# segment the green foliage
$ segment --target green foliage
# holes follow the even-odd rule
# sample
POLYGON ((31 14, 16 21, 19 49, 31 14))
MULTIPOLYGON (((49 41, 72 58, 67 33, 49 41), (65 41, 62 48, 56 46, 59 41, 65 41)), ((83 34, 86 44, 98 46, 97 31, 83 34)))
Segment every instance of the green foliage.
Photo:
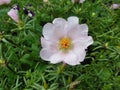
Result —
POLYGON ((110 8, 111 4, 116 3, 120 3, 120 0, 86 0, 83 4, 75 3, 74 4, 69 0, 49 0, 49 2, 45 3, 41 0, 14 0, 8 5, 4 5, 0 6, 0 64, 0 90, 119 90, 120 88, 120 30, 120 9, 114 10, 110 8), (89 33, 94 39, 94 44, 88 48, 86 57, 84 62, 79 65, 73 67, 68 65, 65 67, 62 66, 61 63, 54 65, 42 60, 39 55, 39 52, 41 48, 40 39, 42 35, 42 29, 43 25, 49 22, 52 22, 54 18, 59 17, 66 18, 70 16, 78 16, 81 23, 87 23, 89 27, 89 33), (7 14, 13 4, 19 4, 20 8, 21 8, 19 14, 20 18, 22 22, 20 25, 16 24, 7 14), (31 20, 27 15, 25 15, 22 9, 26 4, 32 4, 32 7, 28 8, 36 14, 31 20))

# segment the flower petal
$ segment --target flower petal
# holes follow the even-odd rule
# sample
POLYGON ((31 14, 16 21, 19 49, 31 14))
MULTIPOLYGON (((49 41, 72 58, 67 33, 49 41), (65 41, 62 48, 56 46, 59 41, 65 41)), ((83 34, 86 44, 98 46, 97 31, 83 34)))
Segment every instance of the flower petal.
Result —
POLYGON ((12 1, 10 0, 0 0, 0 5, 4 4, 8 4, 12 1))
POLYGON ((50 57, 50 62, 54 64, 58 63, 64 60, 62 60, 63 57, 62 52, 58 52, 56 53, 50 57))
MULTIPOLYGON (((80 24, 78 24, 79 22, 79 18, 75 16, 72 16, 67 19, 68 21, 66 25, 65 24, 65 29, 64 29, 67 33, 72 30, 77 28, 75 27, 80 24)), ((73 33, 73 32, 72 31, 72 33, 73 33)))
POLYGON ((40 56, 43 60, 50 61, 50 57, 56 52, 54 50, 46 49, 48 48, 43 48, 40 52, 40 56))
POLYGON ((14 21, 18 23, 19 21, 18 10, 11 9, 8 13, 8 14, 14 21))
POLYGON ((81 47, 77 46, 75 48, 74 46, 73 52, 76 56, 77 54, 77 58, 79 62, 82 62, 84 59, 86 55, 85 49, 81 47))
POLYGON ((74 24, 78 24, 79 22, 79 18, 75 16, 72 16, 67 19, 69 23, 74 24))
POLYGON ((65 19, 59 18, 57 18, 53 20, 53 23, 55 27, 55 35, 53 36, 55 36, 59 39, 67 35, 67 30, 66 32, 65 27, 67 23, 65 19))
POLYGON ((72 39, 76 39, 80 36, 87 36, 88 32, 88 26, 86 24, 82 24, 80 25, 76 25, 72 27, 71 28, 68 33, 68 36, 72 39), (73 32, 74 32, 74 33, 73 34, 73 32))
POLYGON ((56 42, 49 41, 42 37, 41 38, 41 44, 43 48, 48 48, 54 43, 56 42))
POLYGON ((64 57, 64 62, 68 64, 73 66, 79 64, 80 64, 79 59, 78 61, 77 55, 75 55, 71 50, 68 54, 67 52, 65 56, 64 55, 65 59, 64 57))
POLYGON ((93 38, 90 36, 80 36, 82 37, 78 37, 77 39, 73 41, 74 45, 74 47, 77 47, 78 46, 82 48, 87 49, 87 47, 93 43, 93 38))
POLYGON ((112 9, 116 9, 120 8, 120 4, 112 4, 110 8, 112 9))
POLYGON ((56 24, 60 26, 64 26, 66 22, 66 20, 62 18, 56 18, 53 20, 53 24, 56 24))
POLYGON ((48 23, 44 25, 43 30, 43 35, 45 39, 49 40, 49 38, 53 37, 54 29, 54 28, 53 24, 49 23, 48 23))
POLYGON ((53 52, 57 52, 59 48, 58 49, 57 43, 50 41, 47 40, 42 37, 41 40, 41 44, 43 48, 46 48, 52 51, 53 52))
POLYGON ((44 36, 46 40, 57 41, 62 37, 64 37, 66 33, 66 31, 64 29, 64 25, 61 25, 57 24, 57 21, 55 21, 54 24, 48 23, 43 27, 43 36, 44 36))

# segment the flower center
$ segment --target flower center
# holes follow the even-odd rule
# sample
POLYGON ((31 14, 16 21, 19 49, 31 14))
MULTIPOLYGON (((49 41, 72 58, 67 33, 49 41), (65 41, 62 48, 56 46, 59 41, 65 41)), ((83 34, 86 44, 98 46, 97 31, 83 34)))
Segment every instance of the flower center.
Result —
POLYGON ((60 38, 59 45, 60 49, 65 50, 67 50, 71 48, 72 44, 72 42, 70 38, 66 37, 65 37, 61 39, 60 38))

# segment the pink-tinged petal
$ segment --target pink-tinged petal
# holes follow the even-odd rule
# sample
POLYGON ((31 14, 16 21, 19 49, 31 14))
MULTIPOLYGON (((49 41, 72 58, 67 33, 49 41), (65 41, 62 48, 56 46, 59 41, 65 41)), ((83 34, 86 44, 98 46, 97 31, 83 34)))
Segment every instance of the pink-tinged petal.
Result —
POLYGON ((79 28, 81 29, 79 30, 83 30, 80 32, 84 33, 88 33, 88 25, 86 24, 80 24, 79 28))
POLYGON ((18 10, 11 9, 8 13, 8 14, 14 21, 18 23, 19 21, 18 10))
POLYGON ((63 37, 66 36, 67 32, 65 29, 65 27, 67 23, 68 22, 64 19, 60 18, 57 18, 53 20, 53 23, 55 27, 55 35, 54 35, 57 39, 58 37, 58 40, 63 37))
POLYGON ((116 9, 120 8, 120 4, 112 4, 111 7, 111 9, 116 9))
POLYGON ((79 22, 79 18, 75 16, 72 16, 67 19, 70 24, 78 24, 79 22))
POLYGON ((50 57, 50 62, 54 64, 64 61, 62 60, 64 56, 63 56, 62 52, 58 52, 56 53, 50 57))
POLYGON ((55 52, 58 50, 58 47, 56 42, 49 41, 45 39, 42 37, 41 38, 41 44, 43 48, 47 48, 55 52))
POLYGON ((75 55, 77 55, 77 59, 80 63, 81 62, 85 59, 86 53, 84 48, 77 46, 75 46, 73 50, 72 50, 75 55))
POLYGON ((63 37, 65 37, 67 33, 65 33, 67 32, 59 28, 57 29, 56 27, 56 30, 55 30, 53 35, 56 40, 58 41, 63 37))
MULTIPOLYGON (((58 24, 59 22, 57 18, 56 20, 54 20, 53 24, 49 23, 45 24, 45 26, 43 28, 43 35, 45 39, 53 41, 58 41, 60 38, 65 36, 66 35, 66 31, 64 29, 64 24, 62 23, 58 24)), ((61 21, 60 20, 60 22, 61 22, 61 21)))
POLYGON ((52 42, 47 40, 42 37, 41 38, 41 44, 43 48, 49 48, 51 46, 52 42))
POLYGON ((86 24, 82 24, 80 25, 70 26, 71 28, 68 33, 68 36, 72 39, 76 39, 80 36, 87 36, 88 34, 88 26, 86 24))
POLYGON ((52 25, 54 24, 48 23, 44 25, 43 30, 43 34, 44 38, 48 40, 52 38, 53 38, 54 28, 56 28, 52 25))
POLYGON ((0 5, 4 4, 8 4, 12 1, 10 0, 0 0, 0 5))
MULTIPOLYGON (((67 22, 64 29, 66 32, 68 36, 69 31, 76 29, 78 28, 75 28, 79 26, 79 24, 76 24, 71 22, 67 22)), ((72 31, 72 33, 73 33, 73 32, 72 31)))
POLYGON ((56 18, 53 20, 53 24, 60 26, 64 26, 66 22, 66 20, 62 18, 56 18))
POLYGON ((71 51, 65 54, 67 55, 64 55, 64 63, 66 63, 73 66, 76 65, 80 64, 80 62, 78 60, 77 55, 76 55, 71 51))
POLYGON ((90 36, 83 36, 79 37, 79 35, 77 39, 73 41, 74 45, 74 47, 78 47, 76 46, 83 48, 83 49, 87 49, 88 46, 92 44, 93 44, 93 38, 90 36))
POLYGON ((40 52, 40 56, 43 60, 50 61, 50 57, 57 52, 53 51, 55 50, 46 49, 48 48, 43 48, 40 52))

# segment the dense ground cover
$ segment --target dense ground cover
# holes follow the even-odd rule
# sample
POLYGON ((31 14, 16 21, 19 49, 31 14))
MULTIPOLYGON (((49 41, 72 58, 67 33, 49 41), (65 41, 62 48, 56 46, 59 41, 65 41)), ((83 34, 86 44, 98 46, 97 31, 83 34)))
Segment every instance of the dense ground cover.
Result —
POLYGON ((120 30, 120 9, 113 10, 109 7, 114 3, 120 3, 120 0, 86 0, 83 4, 76 3, 72 4, 71 0, 51 0, 45 3, 41 0, 12 0, 10 4, 6 5, 0 5, 0 33, 1 31, 0 38, 0 90, 119 90, 120 88, 120 30), (41 59, 39 53, 41 49, 40 37, 42 36, 42 27, 47 23, 52 22, 54 18, 61 17, 66 19, 70 16, 75 16, 79 17, 80 23, 86 23, 89 28, 89 35, 93 37, 94 43, 86 49, 87 54, 85 60, 79 65, 73 66, 67 65, 62 71, 62 63, 52 64, 41 59), (22 22, 23 23, 19 24, 19 25, 8 16, 7 13, 11 8, 15 4, 20 6, 19 15, 22 22), (25 7, 36 14, 31 18, 25 14, 23 8, 25 7))

